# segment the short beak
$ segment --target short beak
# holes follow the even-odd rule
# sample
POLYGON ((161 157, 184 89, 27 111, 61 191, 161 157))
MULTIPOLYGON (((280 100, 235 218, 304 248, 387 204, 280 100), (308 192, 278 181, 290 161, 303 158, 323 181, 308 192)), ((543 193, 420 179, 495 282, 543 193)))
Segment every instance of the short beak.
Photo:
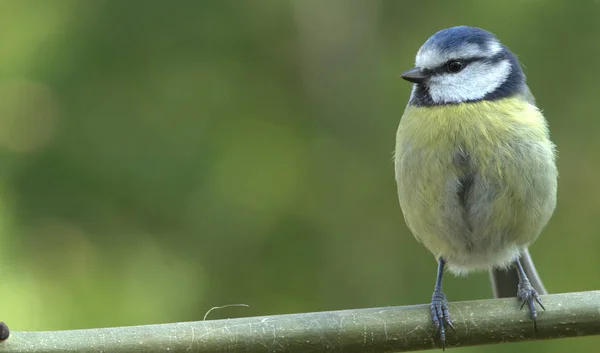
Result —
POLYGON ((428 76, 427 74, 423 72, 420 68, 416 67, 405 72, 400 75, 403 79, 413 83, 422 83, 428 76))

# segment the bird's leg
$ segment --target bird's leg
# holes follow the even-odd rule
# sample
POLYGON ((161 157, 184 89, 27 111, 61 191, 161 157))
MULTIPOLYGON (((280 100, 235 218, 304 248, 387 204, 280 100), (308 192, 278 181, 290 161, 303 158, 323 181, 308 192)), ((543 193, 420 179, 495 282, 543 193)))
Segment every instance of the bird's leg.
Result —
POLYGON ((442 280, 445 264, 445 260, 442 258, 438 258, 438 266, 436 282, 432 298, 431 309, 432 319, 435 327, 439 334, 443 350, 445 347, 445 338, 446 338, 445 323, 454 330, 454 327, 451 321, 448 306, 448 302, 445 295, 442 291, 442 280))
POLYGON ((519 258, 517 258, 514 263, 516 267, 519 280, 517 292, 517 296, 522 300, 521 310, 527 302, 529 309, 531 318, 534 324, 534 327, 537 332, 537 311, 535 307, 535 302, 537 302, 544 311, 545 309, 540 300, 537 292, 531 284, 521 263, 519 258))

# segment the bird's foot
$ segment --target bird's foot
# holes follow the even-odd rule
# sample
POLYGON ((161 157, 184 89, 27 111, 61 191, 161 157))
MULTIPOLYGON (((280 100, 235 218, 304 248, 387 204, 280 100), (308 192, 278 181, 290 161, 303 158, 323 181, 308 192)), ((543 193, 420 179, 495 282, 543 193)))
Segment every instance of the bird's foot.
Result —
POLYGON ((433 294, 432 298, 431 309, 432 319, 437 332, 439 333, 439 337, 441 341, 442 349, 445 350, 446 334, 445 325, 448 325, 454 332, 454 327, 451 320, 448 307, 448 302, 444 293, 440 289, 436 289, 433 294))
POLYGON ((526 303, 529 308, 531 318, 534 324, 535 331, 537 331, 537 310, 535 306, 536 301, 542 309, 545 310, 545 308, 541 302, 538 294, 529 281, 520 281, 518 285, 518 297, 522 300, 521 310, 526 303))

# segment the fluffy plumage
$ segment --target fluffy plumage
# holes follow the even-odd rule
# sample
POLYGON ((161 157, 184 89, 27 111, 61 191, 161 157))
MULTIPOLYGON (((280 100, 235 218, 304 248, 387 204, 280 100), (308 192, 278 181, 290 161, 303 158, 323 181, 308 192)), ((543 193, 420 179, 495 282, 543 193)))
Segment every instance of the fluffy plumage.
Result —
POLYGON ((463 273, 477 269, 488 269, 495 266, 508 266, 521 251, 529 246, 538 236, 553 212, 556 202, 557 169, 554 163, 554 146, 549 140, 546 122, 538 109, 519 96, 491 102, 484 100, 477 102, 443 106, 420 107, 408 105, 398 130, 395 160, 399 198, 406 222, 413 234, 438 258, 443 256, 452 272, 463 273))
POLYGON ((400 75, 414 84, 410 100, 402 118, 396 135, 395 170, 400 204, 407 224, 414 236, 433 253, 438 262, 438 272, 431 305, 432 319, 445 348, 445 325, 452 326, 446 297, 442 290, 442 278, 445 267, 458 274, 480 269, 491 269, 495 295, 504 296, 513 293, 528 305, 534 324, 537 318, 536 302, 541 305, 538 294, 545 291, 530 260, 527 248, 539 235, 553 213, 556 203, 557 174, 554 146, 550 140, 547 124, 525 82, 525 76, 515 55, 490 33, 480 28, 461 26, 439 31, 426 41, 417 53, 416 67, 400 75))
POLYGON ((555 164, 554 146, 550 140, 546 121, 536 106, 525 80, 525 76, 514 54, 498 41, 494 35, 480 28, 460 26, 439 31, 427 40, 419 50, 416 57, 417 69, 425 76, 414 85, 410 100, 397 131, 395 158, 395 167, 399 198, 406 222, 413 233, 437 258, 444 258, 450 269, 457 273, 464 273, 471 270, 507 266, 536 239, 552 214, 556 203, 557 171, 555 164), (450 61, 460 61, 462 70, 450 73, 447 66, 450 61))

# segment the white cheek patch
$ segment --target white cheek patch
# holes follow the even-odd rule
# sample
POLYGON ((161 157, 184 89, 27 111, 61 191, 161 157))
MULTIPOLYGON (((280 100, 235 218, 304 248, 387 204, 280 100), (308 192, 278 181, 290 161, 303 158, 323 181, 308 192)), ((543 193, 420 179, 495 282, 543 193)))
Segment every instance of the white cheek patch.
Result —
POLYGON ((486 44, 487 48, 483 48, 476 44, 469 44, 461 46, 459 50, 444 50, 440 51, 437 47, 421 47, 417 54, 415 63, 417 67, 429 69, 433 69, 438 67, 450 60, 459 58, 463 59, 467 59, 475 57, 491 57, 503 51, 500 43, 496 41, 493 41, 486 44))
POLYGON ((464 70, 458 73, 437 75, 432 76, 428 85, 429 94, 432 100, 437 104, 450 103, 457 103, 472 100, 480 99, 494 91, 504 83, 508 77, 511 71, 511 66, 508 60, 504 60, 496 63, 474 62, 470 63, 464 70))

